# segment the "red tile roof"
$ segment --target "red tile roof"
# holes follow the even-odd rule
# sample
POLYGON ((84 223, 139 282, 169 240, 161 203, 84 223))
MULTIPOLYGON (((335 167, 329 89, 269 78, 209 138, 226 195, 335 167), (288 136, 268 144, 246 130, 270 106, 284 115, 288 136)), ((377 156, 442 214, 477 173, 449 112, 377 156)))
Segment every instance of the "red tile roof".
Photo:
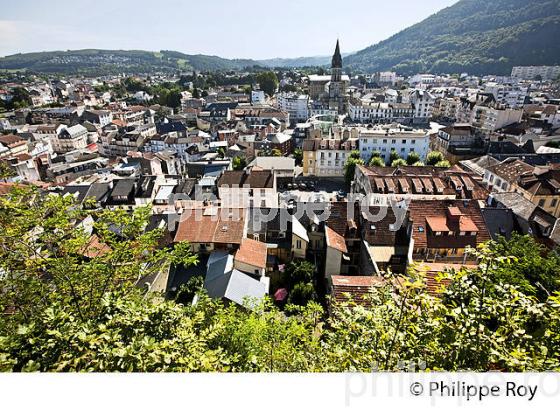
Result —
POLYGON ((235 261, 247 264, 261 268, 266 268, 267 254, 267 247, 265 243, 257 241, 250 239, 244 238, 241 243, 241 245, 235 255, 235 261))
POLYGON ((82 249, 81 254, 86 257, 91 259, 92 258, 103 256, 110 252, 111 248, 107 245, 101 241, 97 235, 93 234, 84 248, 82 249))
POLYGON ((367 307, 371 306, 371 301, 366 297, 370 294, 373 287, 381 287, 388 283, 386 279, 380 276, 344 276, 334 275, 331 277, 332 287, 332 293, 333 303, 337 304, 341 303, 352 302, 367 307))
POLYGON ((213 216, 209 215, 204 215, 200 212, 194 210, 180 221, 174 241, 176 242, 187 241, 191 243, 211 243, 234 244, 241 244, 243 238, 244 228, 244 219, 242 215, 232 217, 228 217, 222 210, 218 210, 218 214, 213 216))
POLYGON ((346 253, 347 251, 346 243, 344 237, 340 235, 328 226, 325 226, 325 232, 326 242, 327 246, 338 250, 343 253, 346 253))
MULTIPOLYGON (((409 206, 409 217, 412 224, 412 236, 415 248, 435 248, 444 249, 463 248, 467 246, 474 247, 479 244, 490 240, 490 236, 479 206, 478 201, 446 200, 432 200, 428 201, 412 201, 409 206), (449 208, 457 208, 461 214, 453 216, 449 214, 449 208), (460 232, 475 232, 476 235, 460 235, 460 232), (435 236, 434 232, 444 232, 443 236, 435 236), (447 235, 446 232, 452 232, 452 235, 447 235)), ((457 214, 457 209, 452 211, 457 214)))

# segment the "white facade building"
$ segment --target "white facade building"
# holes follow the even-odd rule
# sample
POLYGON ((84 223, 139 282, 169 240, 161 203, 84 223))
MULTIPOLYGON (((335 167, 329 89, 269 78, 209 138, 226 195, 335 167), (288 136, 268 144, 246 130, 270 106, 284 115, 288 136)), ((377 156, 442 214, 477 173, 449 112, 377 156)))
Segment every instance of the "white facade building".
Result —
POLYGON ((436 99, 429 92, 422 90, 415 89, 410 91, 409 98, 414 108, 414 120, 417 122, 427 122, 431 118, 433 113, 433 109, 436 99))
POLYGON ((260 90, 254 90, 252 91, 251 92, 251 103, 254 104, 265 104, 266 102, 266 97, 264 91, 260 90))
POLYGON ((512 77, 527 79, 535 79, 536 76, 540 76, 544 80, 554 80, 560 76, 560 66, 515 66, 512 70, 512 77))
POLYGON ((377 127, 370 129, 362 128, 359 133, 359 147, 361 158, 367 162, 375 151, 380 152, 383 159, 387 162, 390 158, 391 151, 394 150, 401 158, 405 159, 410 153, 415 152, 420 156, 420 160, 424 161, 429 151, 429 146, 430 138, 428 132, 424 130, 416 130, 404 127, 397 127, 393 125, 389 127, 377 127))
POLYGON ((374 102, 363 100, 350 100, 348 108, 348 113, 352 121, 363 123, 376 123, 399 122, 413 122, 414 109, 410 104, 396 103, 388 103, 374 102))
POLYGON ((305 122, 309 117, 309 96, 304 94, 300 95, 295 93, 279 93, 276 97, 276 102, 277 108, 290 114, 290 119, 295 122, 305 122))
POLYGON ((485 86, 485 92, 493 94, 493 95, 497 102, 511 108, 523 107, 525 100, 528 93, 528 88, 512 84, 504 83, 489 82, 485 86))
POLYGON ((88 132, 86 128, 79 124, 74 126, 62 129, 59 134, 55 136, 52 140, 53 150, 58 153, 65 153, 76 150, 84 148, 87 146, 87 140, 88 132))

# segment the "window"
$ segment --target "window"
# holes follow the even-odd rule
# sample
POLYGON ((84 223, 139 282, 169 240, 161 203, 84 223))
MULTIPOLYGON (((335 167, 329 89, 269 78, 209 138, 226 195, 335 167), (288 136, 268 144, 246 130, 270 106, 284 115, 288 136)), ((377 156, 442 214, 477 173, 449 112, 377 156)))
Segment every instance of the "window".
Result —
POLYGON ((405 139, 403 139, 402 142, 404 144, 406 144, 407 140, 405 139))
POLYGON ((296 247, 297 249, 301 249, 302 248, 302 244, 301 240, 297 240, 296 243, 296 247))
POLYGON ((556 207, 558 200, 556 199, 552 199, 551 203, 551 207, 556 207))
POLYGON ((392 144, 396 144, 396 140, 394 138, 392 141, 392 144))
POLYGON ((415 144, 415 140, 413 138, 411 141, 411 144, 415 144))
POLYGON ((545 199, 540 199, 542 200, 539 200, 538 206, 540 207, 544 207, 545 203, 545 199))

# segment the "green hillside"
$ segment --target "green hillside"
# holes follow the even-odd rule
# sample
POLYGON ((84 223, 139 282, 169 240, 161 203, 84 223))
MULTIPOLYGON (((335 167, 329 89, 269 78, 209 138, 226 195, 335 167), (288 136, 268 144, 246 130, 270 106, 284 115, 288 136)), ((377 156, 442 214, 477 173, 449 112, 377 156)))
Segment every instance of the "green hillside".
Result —
POLYGON ((108 50, 86 49, 80 50, 57 51, 17 54, 0 58, 0 69, 8 70, 23 69, 36 72, 49 73, 99 75, 107 74, 169 72, 179 70, 213 71, 224 70, 237 70, 257 64, 254 60, 230 60, 214 56, 200 55, 189 55, 174 51, 163 50, 159 52, 154 52, 138 50, 108 50))
POLYGON ((560 64, 560 0, 462 0, 457 3, 381 42, 345 58, 345 66, 355 70, 370 72, 381 70, 394 69, 403 74, 413 74, 419 72, 450 73, 465 72, 473 74, 509 74, 514 65, 549 65, 560 64))

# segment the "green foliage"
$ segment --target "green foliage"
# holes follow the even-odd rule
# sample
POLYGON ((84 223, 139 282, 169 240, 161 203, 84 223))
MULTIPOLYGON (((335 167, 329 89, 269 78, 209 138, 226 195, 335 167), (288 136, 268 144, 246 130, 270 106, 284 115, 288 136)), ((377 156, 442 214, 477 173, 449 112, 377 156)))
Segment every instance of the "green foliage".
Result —
POLYGON ((447 160, 443 160, 438 162, 434 165, 437 167, 445 168, 449 168, 451 165, 449 161, 447 160))
POLYGON ((414 152, 410 152, 406 159, 407 164, 409 165, 413 165, 419 162, 420 162, 420 156, 418 153, 414 152))
POLYGON ((245 168, 247 165, 247 163, 245 157, 235 156, 232 161, 232 164, 233 170, 239 171, 245 169, 245 168))
POLYGON ((375 158, 381 158, 381 152, 377 150, 375 151, 373 151, 369 160, 368 163, 372 163, 370 162, 375 158))
POLYGON ((16 175, 16 172, 9 166, 8 162, 4 160, 0 160, 0 181, 9 179, 10 178, 16 175))
POLYGON ((293 287, 294 285, 302 282, 307 283, 312 281, 314 276, 315 266, 308 261, 304 260, 296 260, 289 263, 286 267, 285 273, 287 280, 288 286, 293 287))
POLYGON ((176 303, 188 304, 192 303, 195 296, 202 293, 204 285, 204 276, 192 276, 186 284, 182 284, 179 289, 175 298, 176 303))
POLYGON ((347 184, 350 185, 354 178, 355 171, 356 165, 364 165, 364 161, 360 158, 356 159, 357 158, 350 157, 347 161, 345 165, 344 172, 344 177, 347 184))
POLYGON ((388 163, 391 164, 395 161, 402 158, 400 156, 393 148, 390 152, 390 155, 388 163))
POLYGON ((259 83, 260 89, 264 91, 267 95, 272 96, 274 95, 278 87, 279 82, 276 73, 272 71, 266 71, 259 73, 256 77, 256 81, 259 83))
POLYGON ((296 165, 301 166, 303 163, 303 153, 302 149, 298 148, 297 148, 293 150, 293 155, 295 162, 296 165))
POLYGON ((298 88, 294 85, 290 84, 286 84, 282 86, 281 86, 279 90, 279 91, 284 92, 297 92, 298 90, 298 88))
POLYGON ((391 163, 391 167, 407 166, 407 161, 401 158, 395 160, 391 163))
POLYGON ((16 187, 8 195, 0 196, 0 271, 4 271, 3 280, 10 285, 0 293, 0 309, 4 311, 14 309, 14 313, 2 322, 2 326, 15 327, 17 323, 33 316, 55 303, 64 304, 66 313, 85 319, 97 315, 103 298, 109 293, 126 296, 142 278, 168 269, 170 265, 196 263, 196 258, 191 255, 187 244, 181 243, 173 249, 159 249, 160 230, 144 232, 150 212, 149 208, 138 208, 129 214, 125 210, 83 209, 73 204, 73 197, 63 197, 56 195, 40 195, 34 187, 16 187), (76 222, 92 220, 96 241, 82 228, 76 228, 76 222))
POLYGON ((230 369, 226 354, 220 349, 213 348, 211 344, 217 336, 220 328, 208 326, 203 315, 187 315, 187 310, 180 305, 172 302, 163 302, 152 298, 144 299, 136 292, 125 297, 117 297, 108 293, 101 302, 99 312, 94 316, 84 319, 67 310, 65 304, 57 302, 35 315, 31 321, 18 327, 9 337, 0 337, 0 371, 99 371, 103 372, 206 371, 226 371, 230 369))
POLYGON ((24 108, 30 106, 32 103, 31 98, 29 92, 25 88, 21 87, 15 87, 11 92, 12 96, 11 100, 4 103, 7 110, 11 110, 24 108))
POLYGON ((189 55, 174 51, 163 50, 157 53, 139 50, 108 50, 86 49, 80 50, 57 51, 17 54, 0 58, 0 69, 26 69, 33 72, 50 73, 57 73, 69 75, 76 74, 97 76, 101 75, 122 74, 155 73, 160 72, 173 73, 186 70, 207 71, 220 71, 241 70, 247 67, 253 66, 257 63, 252 60, 235 59, 231 60, 214 56, 200 55, 189 55))
POLYGON ((312 283, 308 283, 300 282, 295 285, 291 290, 288 299, 288 303, 291 304, 301 306, 305 306, 311 301, 316 300, 317 296, 314 287, 312 283))
POLYGON ((544 246, 536 242, 533 237, 526 235, 521 235, 514 233, 509 240, 501 236, 496 242, 491 245, 492 250, 497 254, 510 255, 516 258, 516 263, 509 266, 505 269, 500 269, 496 270, 496 278, 503 283, 508 283, 519 287, 521 291, 530 296, 536 296, 542 301, 546 300, 549 295, 560 290, 560 256, 557 251, 550 251, 544 246))
POLYGON ((380 157, 372 157, 369 163, 370 166, 383 167, 385 166, 385 161, 380 157))
POLYGON ((356 150, 352 150, 350 153, 348 158, 351 159, 359 159, 361 158, 360 151, 356 150))
POLYGON ((445 160, 445 159, 442 153, 438 151, 433 151, 429 153, 428 152, 427 158, 427 162, 426 160, 427 165, 434 166, 438 163, 445 160))
POLYGON ((513 66, 528 65, 557 65, 560 54, 560 44, 554 40, 560 37, 560 4, 558 0, 542 0, 529 2, 521 0, 462 0, 389 38, 345 58, 345 67, 371 72, 393 69, 402 74, 411 75, 421 72, 446 73, 459 73, 466 72, 476 75, 492 74, 509 75, 513 66))
POLYGON ((274 157, 279 157, 283 156, 282 151, 281 151, 278 149, 272 149, 271 151, 271 155, 274 157))

